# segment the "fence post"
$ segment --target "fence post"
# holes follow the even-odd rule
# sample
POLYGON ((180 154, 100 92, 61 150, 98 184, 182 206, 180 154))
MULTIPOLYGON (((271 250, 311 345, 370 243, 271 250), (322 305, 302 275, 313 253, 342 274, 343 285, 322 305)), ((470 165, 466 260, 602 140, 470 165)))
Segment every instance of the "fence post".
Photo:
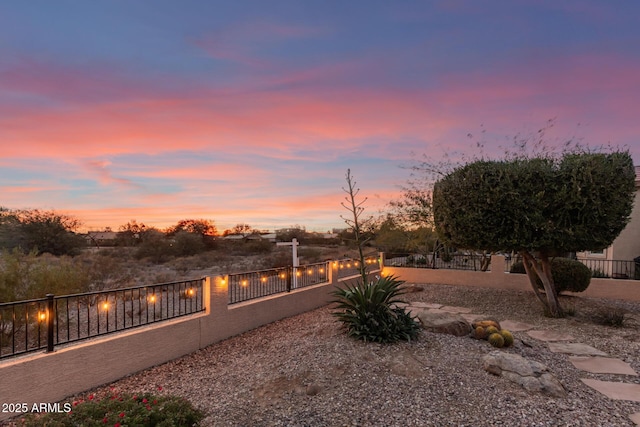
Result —
POLYGON ((54 309, 54 294, 46 294, 47 300, 47 348, 46 352, 48 353, 54 351, 54 316, 55 318, 54 309))
POLYGON ((287 270, 286 276, 287 274, 286 292, 290 292, 292 287, 292 275, 295 274, 295 267, 291 267, 291 269, 287 268, 286 272, 287 270))

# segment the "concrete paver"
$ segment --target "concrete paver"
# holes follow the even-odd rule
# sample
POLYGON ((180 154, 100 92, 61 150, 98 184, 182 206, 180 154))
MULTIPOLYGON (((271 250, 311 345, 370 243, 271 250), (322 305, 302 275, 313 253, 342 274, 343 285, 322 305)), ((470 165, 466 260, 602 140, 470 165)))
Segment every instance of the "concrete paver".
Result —
POLYGON ((574 337, 568 334, 561 332, 549 330, 531 330, 525 333, 531 337, 538 340, 547 342, 564 341, 573 341, 574 337))
POLYGON ((592 373, 602 373, 617 374, 638 376, 638 375, 632 367, 627 363, 619 359, 613 358, 595 356, 597 357, 572 356, 574 357, 569 357, 570 362, 577 368, 592 373))
POLYGON ((616 400, 626 400, 640 402, 640 384, 636 384, 617 382, 603 381, 592 379, 580 379, 583 383, 610 398, 616 400))
POLYGON ((502 329, 506 329, 512 332, 516 332, 529 330, 534 328, 535 326, 527 323, 516 321, 506 319, 499 322, 502 328, 502 329))
MULTIPOLYGON (((578 369, 592 373, 631 375, 639 376, 630 365, 622 360, 608 357, 606 353, 594 347, 581 343, 565 342, 574 340, 572 335, 561 332, 548 330, 535 330, 533 325, 522 322, 506 319, 499 322, 502 328, 513 332, 526 331, 527 335, 535 339, 547 342, 550 351, 555 353, 570 354, 569 361, 578 369)), ((580 379, 584 384, 614 400, 626 400, 640 402, 640 384, 605 381, 590 379, 580 379)), ((429 311, 457 313, 470 323, 485 318, 485 315, 471 313, 472 310, 465 307, 445 306, 438 304, 416 302, 411 304, 407 309, 427 308, 429 311)), ((640 427, 640 412, 629 415, 629 419, 640 427)))
POLYGON ((607 356, 607 354, 591 346, 585 344, 579 343, 553 342, 549 342, 548 345, 551 352, 558 353, 589 356, 607 356))
POLYGON ((461 314, 464 313, 471 313, 472 309, 464 307, 448 306, 442 306, 438 309, 444 311, 461 314))
POLYGON ((441 304, 430 303, 418 302, 413 302, 409 304, 414 307, 427 308, 434 309, 438 309, 444 306, 441 304))

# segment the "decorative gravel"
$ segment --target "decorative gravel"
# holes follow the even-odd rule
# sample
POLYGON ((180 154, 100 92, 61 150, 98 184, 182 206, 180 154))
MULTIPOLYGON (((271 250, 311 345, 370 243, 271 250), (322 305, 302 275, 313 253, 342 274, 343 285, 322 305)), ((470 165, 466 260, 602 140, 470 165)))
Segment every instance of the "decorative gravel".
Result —
MULTIPOLYGON (((111 386, 122 391, 137 392, 152 391, 183 396, 208 413, 204 426, 571 426, 634 426, 628 415, 640 411, 640 402, 612 400, 583 384, 580 377, 640 384, 639 377, 582 372, 573 366, 566 355, 551 353, 546 344, 529 337, 523 332, 515 332, 516 342, 508 351, 545 364, 567 389, 567 398, 554 398, 528 392, 505 379, 491 375, 482 369, 482 356, 494 349, 485 341, 423 332, 417 341, 387 345, 360 342, 347 337, 331 314, 331 307, 326 307, 271 324, 213 345, 195 353, 125 378, 93 392, 108 394, 111 386)), ((424 284, 424 291, 404 295, 404 300, 468 307, 475 313, 499 320, 509 319, 530 323, 538 328, 571 333, 576 341, 591 345, 629 363, 640 373, 640 303, 562 297, 562 305, 576 311, 574 316, 561 319, 545 318, 534 293, 424 284), (626 324, 622 329, 597 325, 590 318, 601 307, 615 305, 628 311, 626 324)))

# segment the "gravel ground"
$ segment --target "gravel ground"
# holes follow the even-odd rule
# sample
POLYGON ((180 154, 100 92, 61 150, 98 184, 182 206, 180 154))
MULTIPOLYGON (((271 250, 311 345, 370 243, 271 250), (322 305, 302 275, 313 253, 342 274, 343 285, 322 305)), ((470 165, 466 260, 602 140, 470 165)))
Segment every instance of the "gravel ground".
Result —
MULTIPOLYGON (((505 350, 545 364, 567 389, 567 398, 553 398, 528 392, 504 379, 484 372, 481 357, 493 349, 486 341, 423 332, 417 341, 388 345, 364 343, 346 337, 331 314, 330 306, 271 324, 213 345, 190 355, 136 374, 92 392, 108 394, 111 386, 122 391, 137 392, 152 391, 183 396, 206 412, 205 426, 592 426, 634 426, 627 416, 640 411, 640 403, 612 400, 583 384, 580 377, 640 384, 639 377, 587 373, 574 368, 566 355, 550 353, 545 343, 530 338, 522 332, 515 332, 516 344, 505 350)), ((570 333, 580 342, 591 345, 627 362, 640 373, 640 304, 562 296, 562 304, 575 310, 574 316, 562 319, 545 318, 533 293, 424 284, 424 291, 404 295, 406 301, 419 301, 469 307, 476 313, 496 318, 523 321, 541 328, 570 333), (625 327, 616 328, 597 325, 590 318, 599 307, 616 305, 629 312, 625 327)))

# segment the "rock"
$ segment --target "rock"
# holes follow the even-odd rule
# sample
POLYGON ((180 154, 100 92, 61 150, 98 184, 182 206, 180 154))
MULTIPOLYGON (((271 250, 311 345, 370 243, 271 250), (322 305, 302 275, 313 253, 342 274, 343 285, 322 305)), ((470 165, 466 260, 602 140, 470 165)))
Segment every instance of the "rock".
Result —
POLYGON ((538 340, 547 342, 564 341, 571 341, 575 340, 573 336, 564 332, 555 331, 547 330, 530 330, 526 332, 530 337, 538 340))
POLYGON ((418 302, 415 301, 410 303, 410 306, 420 308, 439 309, 444 305, 440 304, 432 303, 418 302))
POLYGON ((585 356, 602 356, 606 358, 607 354, 591 346, 581 343, 548 342, 548 346, 551 352, 558 353, 578 355, 585 356))
POLYGON ((318 394, 321 390, 321 387, 316 384, 309 384, 306 388, 306 394, 310 396, 314 396, 318 394))
POLYGON ((423 328, 429 332, 448 334, 458 336, 463 336, 468 335, 471 331, 471 326, 466 320, 459 315, 454 313, 424 309, 416 309, 412 311, 418 318, 423 328))
POLYGON ((532 329, 536 326, 526 323, 517 321, 508 320, 508 319, 500 322, 502 326, 502 328, 506 329, 512 332, 526 331, 527 330, 532 329))
POLYGON ((479 326, 485 328, 489 326, 493 326, 497 328, 498 330, 502 329, 500 324, 498 321, 491 319, 483 319, 485 320, 475 321, 471 324, 474 329, 479 326))
POLYGON ((566 391, 561 383, 550 373, 545 365, 534 361, 530 361, 518 355, 499 351, 494 351, 484 356, 483 361, 483 366, 485 370, 495 375, 502 376, 520 385, 525 389, 529 391, 538 392, 555 397, 562 397, 566 396, 566 391))

